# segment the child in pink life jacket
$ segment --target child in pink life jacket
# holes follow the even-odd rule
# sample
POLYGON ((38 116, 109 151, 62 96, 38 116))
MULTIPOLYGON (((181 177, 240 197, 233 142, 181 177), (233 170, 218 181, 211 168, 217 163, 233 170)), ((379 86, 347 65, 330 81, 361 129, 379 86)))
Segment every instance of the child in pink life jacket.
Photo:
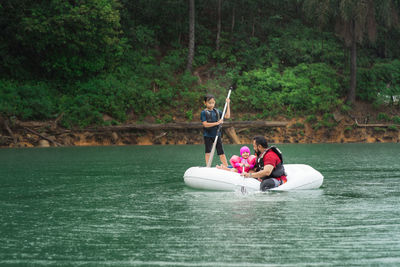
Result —
POLYGON ((239 172, 237 173, 242 173, 243 169, 243 167, 245 172, 249 172, 249 170, 253 169, 255 165, 257 157, 254 155, 250 155, 250 150, 247 146, 243 146, 240 150, 240 157, 236 155, 233 155, 230 160, 231 165, 233 166, 232 171, 239 172))

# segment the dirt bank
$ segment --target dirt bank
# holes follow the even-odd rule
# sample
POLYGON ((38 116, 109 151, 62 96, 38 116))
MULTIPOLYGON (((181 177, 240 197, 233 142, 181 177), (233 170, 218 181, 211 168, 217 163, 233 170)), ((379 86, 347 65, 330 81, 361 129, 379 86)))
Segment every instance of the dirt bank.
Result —
MULTIPOLYGON (((343 143, 362 142, 366 143, 385 142, 399 143, 400 139, 400 125, 396 125, 390 118, 399 116, 398 108, 388 107, 377 109, 367 104, 359 103, 350 111, 342 112, 336 111, 328 116, 324 115, 292 118, 274 118, 288 123, 284 126, 265 126, 234 128, 228 132, 225 126, 223 139, 225 144, 232 144, 236 143, 249 144, 255 135, 265 135, 270 143, 343 143), (387 114, 386 120, 382 121, 379 117, 386 117, 379 114, 387 114)), ((39 122, 28 122, 12 121, 1 117, 0 140, 0 147, 36 147, 59 146, 147 145, 166 145, 203 144, 201 127, 195 128, 163 129, 162 125, 157 129, 146 127, 140 128, 140 126, 149 124, 132 124, 139 126, 134 128, 124 127, 106 127, 70 130, 59 127, 55 121, 39 122)), ((233 120, 243 120, 237 116, 233 120)), ((175 118, 176 121, 184 121, 183 119, 175 118)), ((200 116, 194 114, 195 118, 200 116)), ((249 114, 243 115, 249 117, 249 114)))

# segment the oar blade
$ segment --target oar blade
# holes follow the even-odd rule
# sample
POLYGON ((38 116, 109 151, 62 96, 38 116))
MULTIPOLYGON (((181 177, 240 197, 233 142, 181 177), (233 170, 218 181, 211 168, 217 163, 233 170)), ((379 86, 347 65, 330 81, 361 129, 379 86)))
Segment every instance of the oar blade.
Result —
POLYGON ((213 157, 215 153, 216 145, 218 137, 218 135, 217 135, 214 141, 211 152, 210 151, 210 156, 208 161, 206 167, 211 167, 212 161, 213 161, 213 157))

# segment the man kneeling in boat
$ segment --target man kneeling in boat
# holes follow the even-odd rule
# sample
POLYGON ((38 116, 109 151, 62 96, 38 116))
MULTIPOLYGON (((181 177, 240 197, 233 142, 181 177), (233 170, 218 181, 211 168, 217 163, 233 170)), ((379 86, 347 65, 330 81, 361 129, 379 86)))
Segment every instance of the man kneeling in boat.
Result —
POLYGON ((248 172, 250 173, 243 173, 244 176, 247 177, 255 178, 261 181, 260 188, 261 191, 265 191, 279 186, 287 182, 286 174, 284 169, 282 156, 281 152, 277 148, 273 146, 269 147, 266 139, 262 136, 256 136, 253 140, 253 145, 257 158, 256 164, 253 171, 248 172))

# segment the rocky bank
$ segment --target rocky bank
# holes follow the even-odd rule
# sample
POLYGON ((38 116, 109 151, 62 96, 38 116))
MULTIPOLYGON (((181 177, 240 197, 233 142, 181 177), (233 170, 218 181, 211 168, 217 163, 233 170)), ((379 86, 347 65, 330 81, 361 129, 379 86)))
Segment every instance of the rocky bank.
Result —
MULTIPOLYGON (((282 126, 250 126, 237 128, 233 127, 224 127, 223 139, 225 144, 250 144, 252 139, 256 135, 264 135, 270 143, 350 143, 359 142, 366 143, 387 142, 398 143, 400 139, 400 126, 390 121, 378 121, 378 114, 385 113, 388 118, 399 115, 398 108, 388 107, 378 110, 366 104, 359 104, 349 112, 333 112, 330 117, 316 116, 301 117, 293 118, 276 118, 274 119, 286 123, 282 126)), ((197 128, 190 127, 172 128, 167 125, 160 124, 156 127, 143 127, 150 123, 137 124, 133 122, 129 122, 136 127, 120 127, 124 125, 81 129, 66 129, 59 126, 56 121, 34 122, 23 122, 16 120, 12 121, 7 118, 0 118, 0 147, 38 147, 61 146, 98 146, 121 145, 168 145, 203 144, 202 130, 200 121, 197 128)), ((174 117, 175 121, 185 123, 183 119, 174 117)), ((233 121, 242 119, 238 116, 232 118, 233 121)), ((199 117, 199 114, 194 114, 194 118, 199 117)), ((191 125, 198 123, 192 122, 191 125)))

